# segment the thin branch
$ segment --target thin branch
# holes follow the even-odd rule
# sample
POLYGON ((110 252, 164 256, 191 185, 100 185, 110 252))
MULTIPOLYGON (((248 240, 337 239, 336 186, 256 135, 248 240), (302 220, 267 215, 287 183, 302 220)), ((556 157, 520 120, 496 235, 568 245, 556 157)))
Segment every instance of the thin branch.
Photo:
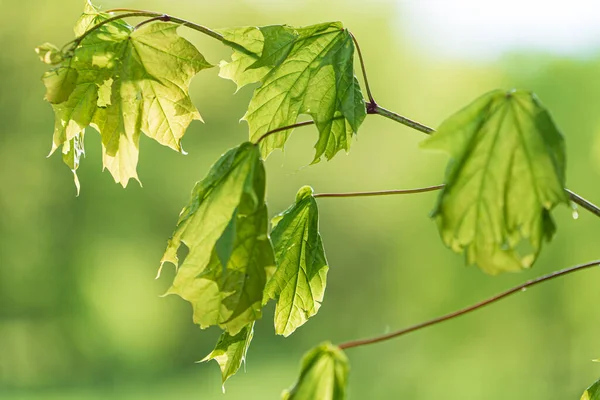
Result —
POLYGON ((572 201, 588 211, 599 217, 600 217, 600 208, 569 189, 565 189, 565 190, 569 195, 569 196, 572 201))
POLYGON ((168 21, 170 20, 168 16, 166 15, 162 15, 156 17, 150 18, 141 22, 134 27, 134 31, 149 23, 156 21, 168 21))
MULTIPOLYGON (((306 121, 297 123, 282 127, 271 130, 267 132, 261 136, 255 141, 254 142, 255 144, 259 144, 270 135, 284 131, 290 130, 299 127, 311 125, 315 124, 315 120, 309 120, 311 121, 306 121)), ((341 116, 337 116, 337 117, 332 118, 332 120, 342 119, 345 117, 341 116)))
POLYGON ((113 8, 115 9, 111 9, 103 11, 102 12, 109 14, 121 12, 125 12, 130 13, 128 12, 145 13, 155 13, 152 11, 140 9, 128 8, 113 8))
MULTIPOLYGON (((335 193, 317 193, 312 196, 316 198, 337 197, 360 197, 377 196, 401 194, 410 194, 427 192, 444 189, 445 184, 440 184, 427 187, 411 189, 390 190, 378 191, 357 192, 335 193)), ((569 189, 564 189, 568 194, 571 200, 572 201, 593 214, 600 217, 600 207, 597 206, 569 189)))
POLYGON ((153 17, 163 15, 158 13, 137 11, 135 12, 130 12, 111 17, 98 23, 78 37, 64 45, 63 48, 72 43, 71 49, 75 49, 83 40, 86 37, 94 31, 107 24, 118 20, 130 17, 153 17))
POLYGON ((347 349, 380 342, 394 338, 449 320, 453 319, 471 312, 498 301, 511 295, 543 282, 578 271, 600 265, 600 259, 594 261, 561 270, 530 280, 524 283, 490 298, 470 306, 434 319, 420 323, 404 329, 384 335, 366 339, 351 341, 337 345, 341 349, 347 349))
POLYGON ((230 46, 232 45, 229 41, 225 40, 223 36, 217 32, 212 30, 211 29, 201 25, 179 18, 167 15, 164 17, 168 17, 169 21, 180 24, 187 27, 202 33, 206 35, 222 42, 230 46))
MULTIPOLYGON (((227 45, 235 48, 247 54, 248 50, 234 43, 228 41, 220 34, 204 26, 187 21, 187 20, 161 13, 150 11, 130 9, 113 9, 106 12, 125 12, 114 16, 100 22, 94 26, 70 43, 73 43, 72 48, 76 48, 83 40, 88 35, 102 26, 114 21, 132 17, 152 17, 148 22, 151 22, 158 19, 164 21, 168 21, 182 25, 207 35, 222 42, 227 45)), ((141 23, 146 23, 146 21, 141 23)))
POLYGON ((349 32, 356 47, 356 48, 358 55, 363 76, 363 80, 364 82, 367 95, 371 104, 376 104, 376 103, 371 92, 369 83, 366 71, 365 64, 359 44, 355 36, 350 32, 349 32))
POLYGON ((299 127, 311 125, 315 124, 315 121, 311 120, 310 121, 306 121, 297 123, 290 125, 278 128, 272 130, 267 132, 261 136, 253 143, 258 144, 259 144, 270 135, 284 131, 290 130, 299 127))
POLYGON ((391 195, 412 194, 421 193, 439 190, 446 186, 443 184, 438 185, 420 188, 397 190, 372 191, 368 192, 358 192, 336 193, 317 193, 312 196, 316 198, 339 197, 361 197, 376 196, 391 195))
POLYGON ((436 131, 432 128, 425 125, 402 116, 392 111, 386 109, 376 104, 374 104, 368 111, 369 114, 377 114, 385 117, 395 121, 419 131, 427 134, 431 134, 436 131))

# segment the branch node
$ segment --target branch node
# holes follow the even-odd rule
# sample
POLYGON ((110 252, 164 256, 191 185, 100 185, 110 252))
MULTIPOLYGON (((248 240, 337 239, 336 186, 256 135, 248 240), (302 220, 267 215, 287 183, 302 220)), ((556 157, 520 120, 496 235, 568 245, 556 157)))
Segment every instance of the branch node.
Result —
POLYGON ((377 104, 374 100, 367 103, 366 104, 366 108, 367 114, 377 114, 378 105, 377 104))

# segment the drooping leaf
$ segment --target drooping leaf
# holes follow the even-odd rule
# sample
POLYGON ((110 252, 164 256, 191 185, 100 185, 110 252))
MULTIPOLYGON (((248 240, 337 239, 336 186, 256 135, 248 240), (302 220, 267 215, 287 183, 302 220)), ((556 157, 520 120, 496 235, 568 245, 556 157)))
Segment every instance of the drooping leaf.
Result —
POLYGON ((221 335, 213 351, 200 362, 208 361, 213 359, 218 363, 222 373, 222 383, 225 384, 226 380, 237 372, 245 360, 248 348, 252 339, 254 323, 251 323, 243 328, 239 333, 233 336, 226 332, 221 335))
POLYGON ((556 230, 550 212, 559 203, 568 204, 568 197, 564 190, 565 182, 565 155, 564 140, 547 111, 533 94, 523 91, 493 91, 481 97, 445 121, 437 132, 423 143, 424 148, 445 150, 452 157, 447 170, 446 186, 439 197, 438 203, 433 213, 444 243, 456 252, 466 251, 467 264, 476 264, 486 272, 493 274, 503 271, 515 271, 530 267, 539 254, 543 239, 550 240, 556 230))
POLYGON ((302 361, 300 376, 298 380, 292 388, 284 392, 282 398, 285 400, 307 400, 311 399, 328 400, 342 400, 346 398, 346 392, 347 378, 349 370, 349 362, 344 352, 336 346, 326 342, 313 349, 306 354, 302 361))
POLYGON ((277 299, 275 314, 275 328, 277 334, 288 336, 317 312, 323 299, 325 289, 328 266, 318 228, 318 209, 316 201, 312 195, 312 188, 305 186, 298 192, 295 204, 274 219, 276 224, 271 234, 277 265, 277 269, 265 288, 265 298, 277 299))
MULTIPOLYGON (((231 63, 222 62, 220 76, 233 80, 240 87, 253 82, 261 82, 261 86, 255 90, 247 112, 243 118, 249 123, 251 141, 256 141, 269 131, 296 123, 301 114, 309 115, 315 122, 319 132, 314 163, 324 156, 329 160, 340 150, 349 150, 352 138, 366 116, 365 102, 358 82, 354 74, 354 45, 351 34, 338 22, 314 25, 302 28, 295 28, 283 25, 276 25, 257 28, 239 28, 222 32, 227 40, 245 48, 248 52, 234 51, 231 63)), ((286 130, 269 136, 261 142, 261 150, 265 157, 277 148, 283 148, 291 130, 286 130)))
POLYGON ((598 380, 588 388, 587 389, 583 394, 580 400, 600 400, 600 380, 598 380))
POLYGON ((177 252, 182 242, 190 250, 179 267, 173 283, 167 294, 176 294, 193 304, 194 322, 204 328, 217 324, 233 337, 248 324, 261 317, 263 291, 268 277, 275 264, 273 251, 267 232, 268 219, 265 201, 265 172, 258 147, 250 143, 245 143, 223 155, 211 169, 206 177, 195 185, 190 203, 182 210, 177 227, 169 243, 161 263, 169 262, 177 266, 179 262, 177 252))
MULTIPOLYGON (((111 173, 117 182, 125 186, 131 178, 137 179, 136 169, 139 150, 139 137, 142 132, 162 144, 183 153, 180 142, 190 122, 201 117, 189 98, 188 88, 192 77, 200 71, 211 66, 190 42, 180 37, 176 32, 178 25, 164 22, 154 22, 135 29, 120 20, 108 23, 88 33, 77 47, 64 55, 61 63, 44 75, 43 80, 47 89, 46 98, 53 106, 56 118, 52 152, 84 131, 87 126, 93 126, 102 136, 103 164, 111 173)), ((75 26, 75 33, 79 36, 95 25, 107 19, 109 15, 98 12, 89 2, 83 15, 75 26)))

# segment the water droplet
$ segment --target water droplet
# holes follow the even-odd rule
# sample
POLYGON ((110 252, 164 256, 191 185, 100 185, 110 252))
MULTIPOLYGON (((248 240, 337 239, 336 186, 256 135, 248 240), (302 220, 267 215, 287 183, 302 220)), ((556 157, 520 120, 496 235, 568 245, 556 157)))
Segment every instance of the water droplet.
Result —
POLYGON ((522 290, 520 291, 524 292, 528 289, 525 287, 524 287, 520 289, 522 290))
POLYGON ((577 220, 579 218, 579 214, 577 210, 573 210, 572 214, 572 218, 575 220, 577 220))

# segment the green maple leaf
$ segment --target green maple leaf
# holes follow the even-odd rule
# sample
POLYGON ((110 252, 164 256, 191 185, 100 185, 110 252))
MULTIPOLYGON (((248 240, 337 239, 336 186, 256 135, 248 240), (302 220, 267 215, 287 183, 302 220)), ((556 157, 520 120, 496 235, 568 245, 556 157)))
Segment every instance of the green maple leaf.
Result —
MULTIPOLYGON (((315 121, 319 134, 314 162, 318 162, 323 155, 329 160, 340 150, 349 150, 352 138, 366 116, 365 102, 353 68, 354 46, 351 34, 338 21, 299 28, 282 25, 267 26, 258 28, 238 28, 222 32, 226 40, 242 47, 248 51, 235 50, 230 63, 222 62, 220 76, 234 81, 240 87, 253 82, 261 82, 261 86, 255 90, 247 112, 243 118, 249 123, 250 141, 256 141, 269 131, 296 123, 300 114, 307 114, 315 121)), ((287 130, 269 136, 260 143, 262 152, 265 157, 277 148, 283 148, 291 130, 287 130)))
POLYGON ((167 294, 176 294, 192 304, 194 321, 203 328, 217 324, 231 335, 235 335, 249 323, 261 317, 262 300, 265 284, 275 265, 273 251, 267 232, 268 224, 267 209, 265 203, 265 172, 258 147, 248 142, 226 152, 211 169, 206 177, 195 185, 190 203, 182 210, 176 230, 169 242, 161 263, 169 262, 177 266, 179 262, 177 252, 182 242, 188 247, 189 252, 179 267, 173 283, 167 294))
POLYGON ((550 240, 556 229, 550 214, 553 207, 560 203, 568 204, 568 196, 565 191, 565 157, 564 140, 547 111, 532 93, 521 91, 493 91, 481 97, 445 121, 437 132, 423 143, 424 148, 445 150, 452 156, 447 171, 447 182, 433 213, 444 243, 456 252, 466 251, 467 264, 476 264, 486 272, 493 274, 503 271, 516 271, 531 266, 539 254, 543 239, 550 240))
POLYGON ((326 342, 313 349, 306 354, 302 361, 300 376, 298 380, 292 388, 284 392, 282 398, 285 400, 307 400, 311 399, 328 400, 341 400, 346 398, 346 392, 347 378, 349 370, 349 362, 344 352, 336 346, 326 342))
POLYGON ((253 337, 253 332, 254 322, 243 328, 239 333, 233 336, 226 332, 221 335, 213 351, 200 362, 214 360, 218 363, 222 373, 222 383, 225 384, 226 380, 237 372, 245 360, 248 348, 253 337))
MULTIPOLYGON (((182 153, 181 139, 192 120, 201 119, 189 96, 188 89, 192 77, 200 71, 211 66, 190 42, 177 35, 178 24, 154 22, 135 30, 122 21, 112 21, 90 32, 75 49, 62 55, 57 67, 45 74, 43 80, 47 90, 45 98, 52 104, 56 117, 55 128, 51 153, 61 146, 64 155, 74 146, 73 139, 80 135, 88 125, 99 131, 102 139, 103 164, 111 173, 117 182, 125 186, 131 178, 138 179, 136 170, 139 150, 139 138, 142 132, 162 144, 182 153)), ((75 33, 79 36, 98 23, 107 19, 109 14, 100 13, 88 2, 83 15, 75 26, 75 33)), ((42 60, 57 60, 55 48, 47 44, 36 49, 42 60)))
POLYGON ((316 201, 312 195, 312 188, 305 186, 298 192, 295 204, 273 220, 275 226, 271 234, 277 265, 277 269, 265 288, 265 298, 277 299, 277 304, 275 312, 275 328, 277 334, 288 336, 311 317, 317 313, 324 295, 328 267, 320 235, 318 231, 318 209, 316 201))
POLYGON ((580 400, 600 400, 600 380, 598 380, 588 388, 587 389, 583 394, 580 400))

